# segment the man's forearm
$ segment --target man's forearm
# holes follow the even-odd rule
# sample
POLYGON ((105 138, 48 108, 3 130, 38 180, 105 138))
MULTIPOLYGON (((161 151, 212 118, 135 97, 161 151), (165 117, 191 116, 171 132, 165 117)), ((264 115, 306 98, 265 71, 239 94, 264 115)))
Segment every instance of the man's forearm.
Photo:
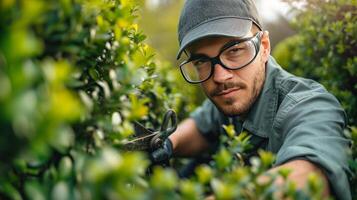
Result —
MULTIPOLYGON (((269 170, 268 173, 275 173, 279 171, 281 169, 287 169, 292 170, 287 178, 290 181, 294 182, 296 185, 297 189, 301 189, 303 190, 306 186, 308 182, 308 178, 310 174, 314 173, 318 175, 321 179, 323 183, 324 190, 323 195, 326 197, 330 195, 330 190, 327 178, 319 167, 311 162, 304 160, 294 160, 281 165, 276 167, 269 170)), ((284 184, 284 181, 282 177, 278 177, 275 181, 276 185, 280 186, 284 184)), ((263 176, 260 179, 260 181, 267 181, 269 177, 263 176)))
POLYGON ((180 124, 175 132, 169 137, 172 143, 173 147, 174 155, 181 156, 194 156, 207 149, 209 145, 209 144, 204 137, 200 134, 194 121, 194 120, 189 118, 180 123, 180 124))

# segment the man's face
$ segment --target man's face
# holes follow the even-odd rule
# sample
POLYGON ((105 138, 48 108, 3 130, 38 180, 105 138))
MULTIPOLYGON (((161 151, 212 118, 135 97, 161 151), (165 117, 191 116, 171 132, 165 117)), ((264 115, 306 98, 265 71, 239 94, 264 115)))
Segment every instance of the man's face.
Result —
MULTIPOLYGON (((230 116, 246 114, 259 95, 262 89, 265 78, 265 63, 267 62, 270 51, 270 47, 268 34, 266 31, 262 37, 260 49, 257 56, 254 61, 245 67, 237 70, 231 70, 224 68, 219 64, 214 65, 214 74, 207 80, 200 84, 208 98, 226 115, 230 116)), ((210 57, 215 57, 219 52, 223 45, 232 40, 232 38, 226 37, 214 37, 203 39, 193 45, 189 49, 190 52, 196 54, 203 54, 210 57)), ((254 34, 250 32, 250 33, 244 37, 250 37, 254 34)))

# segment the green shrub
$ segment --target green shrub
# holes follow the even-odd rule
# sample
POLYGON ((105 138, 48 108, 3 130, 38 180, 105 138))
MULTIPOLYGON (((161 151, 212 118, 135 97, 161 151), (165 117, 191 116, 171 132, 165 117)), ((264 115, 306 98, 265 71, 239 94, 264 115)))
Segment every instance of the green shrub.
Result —
POLYGON ((7 0, 0 3, 0 128, 0 154, 1 158, 0 173, 0 198, 23 199, 21 198, 47 199, 51 198, 68 199, 72 198, 87 199, 117 198, 124 199, 143 199, 148 183, 143 180, 148 163, 143 153, 123 153, 116 147, 119 142, 133 133, 132 121, 136 120, 157 127, 165 111, 169 108, 177 109, 181 118, 187 115, 186 102, 179 93, 175 92, 174 85, 167 77, 172 73, 164 68, 158 69, 153 59, 154 51, 142 42, 146 37, 139 31, 135 21, 137 8, 133 1, 87 0, 23 0, 15 1, 7 0))

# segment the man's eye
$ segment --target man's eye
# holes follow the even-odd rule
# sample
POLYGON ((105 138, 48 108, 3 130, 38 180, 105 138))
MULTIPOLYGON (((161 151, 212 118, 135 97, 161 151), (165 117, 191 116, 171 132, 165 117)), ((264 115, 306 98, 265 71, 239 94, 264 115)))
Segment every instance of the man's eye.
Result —
POLYGON ((200 66, 207 62, 207 61, 203 59, 201 59, 193 61, 193 64, 196 66, 200 66))
POLYGON ((236 48, 229 49, 229 53, 232 54, 236 54, 244 50, 244 48, 234 47, 236 48))
POLYGON ((200 61, 193 61, 192 63, 196 66, 200 64, 202 62, 200 61))

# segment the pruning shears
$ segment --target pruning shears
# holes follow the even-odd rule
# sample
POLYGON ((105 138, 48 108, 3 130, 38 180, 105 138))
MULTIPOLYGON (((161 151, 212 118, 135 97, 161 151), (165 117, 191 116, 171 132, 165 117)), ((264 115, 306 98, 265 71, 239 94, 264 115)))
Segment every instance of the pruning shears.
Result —
POLYGON ((176 114, 173 110, 169 109, 165 114, 161 125, 161 128, 157 131, 152 130, 144 127, 143 125, 138 122, 134 122, 134 131, 135 131, 134 135, 135 137, 131 140, 124 142, 123 141, 123 146, 122 146, 124 150, 133 151, 152 151, 162 146, 162 145, 166 138, 170 135, 176 130, 177 126, 177 119, 176 114))

